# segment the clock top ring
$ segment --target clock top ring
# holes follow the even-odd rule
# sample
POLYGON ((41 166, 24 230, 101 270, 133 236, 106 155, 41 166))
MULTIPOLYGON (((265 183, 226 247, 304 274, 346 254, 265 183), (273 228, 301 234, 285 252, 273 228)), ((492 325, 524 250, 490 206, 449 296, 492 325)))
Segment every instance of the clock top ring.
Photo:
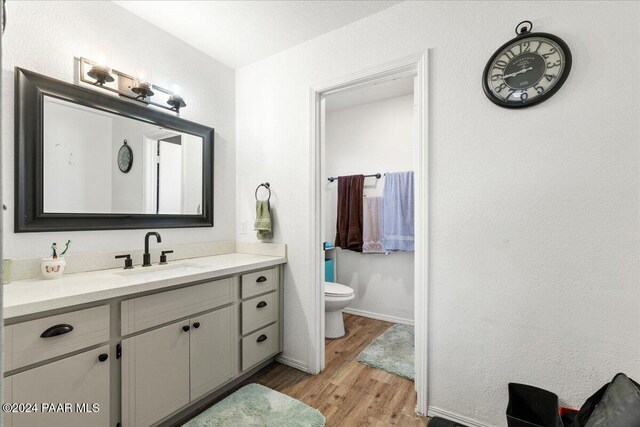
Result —
POLYGON ((494 104, 506 108, 519 108, 528 107, 539 103, 553 96, 564 83, 571 69, 572 61, 571 51, 566 43, 560 38, 552 34, 544 33, 532 33, 533 24, 529 21, 523 21, 515 28, 518 36, 503 44, 491 57, 485 67, 482 79, 483 89, 486 95, 494 104))

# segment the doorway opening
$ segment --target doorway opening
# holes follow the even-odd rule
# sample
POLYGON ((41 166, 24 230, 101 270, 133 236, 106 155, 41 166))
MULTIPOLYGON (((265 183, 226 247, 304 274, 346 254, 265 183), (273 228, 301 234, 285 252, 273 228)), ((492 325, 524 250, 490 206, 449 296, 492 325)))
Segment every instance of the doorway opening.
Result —
MULTIPOLYGON (((427 410, 427 292, 428 192, 427 102, 427 53, 406 58, 311 88, 312 131, 311 138, 311 231, 310 248, 311 260, 310 283, 312 299, 310 310, 310 333, 313 345, 310 351, 309 367, 314 374, 324 370, 329 357, 325 358, 325 275, 334 274, 334 280, 350 282, 343 284, 355 288, 355 305, 346 311, 361 316, 414 325, 416 413, 426 415, 427 410), (329 177, 358 174, 373 175, 365 178, 364 196, 378 197, 384 185, 380 180, 385 172, 398 172, 413 170, 415 178, 414 198, 415 252, 371 255, 335 250, 337 254, 327 256, 323 243, 335 230, 330 228, 336 223, 330 212, 335 211, 336 195, 336 184, 327 181, 329 177), (398 132, 398 137, 407 141, 401 148, 394 146, 393 141, 373 142, 374 135, 369 135, 371 145, 368 151, 366 146, 367 130, 361 129, 366 123, 366 112, 373 114, 369 120, 384 121, 383 116, 376 118, 374 110, 385 109, 405 116, 394 121, 401 126, 408 124, 409 128, 402 130, 389 126, 389 133, 398 132), (400 296, 400 301, 385 305, 384 287, 372 285, 372 276, 385 263, 394 267, 401 289, 390 298, 400 296), (333 259, 334 269, 325 269, 325 258, 333 259), (358 141, 349 153, 345 146, 347 141, 358 141), (377 308, 370 310, 364 309, 368 303, 377 308), (407 302, 414 306, 407 310, 407 302), (407 109, 411 117, 406 118, 407 109)), ((372 123, 369 130, 376 132, 372 123)))

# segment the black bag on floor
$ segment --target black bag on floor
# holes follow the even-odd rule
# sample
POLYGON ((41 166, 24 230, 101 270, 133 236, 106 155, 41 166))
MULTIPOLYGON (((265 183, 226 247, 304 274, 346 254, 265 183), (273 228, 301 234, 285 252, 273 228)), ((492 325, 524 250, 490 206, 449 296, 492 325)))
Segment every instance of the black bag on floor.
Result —
POLYGON ((467 426, 460 424, 456 422, 444 419, 440 417, 434 417, 429 420, 428 425, 430 427, 467 427, 467 426))
POLYGON ((593 395, 584 403, 574 421, 571 427, 640 427, 640 385, 634 381, 630 379, 623 373, 619 373, 614 377, 612 381, 604 386, 593 395))
POLYGON ((559 407, 558 396, 552 392, 528 385, 513 383, 509 383, 508 387, 509 393, 509 401, 506 414, 509 427, 563 427, 563 423, 559 414, 559 407))

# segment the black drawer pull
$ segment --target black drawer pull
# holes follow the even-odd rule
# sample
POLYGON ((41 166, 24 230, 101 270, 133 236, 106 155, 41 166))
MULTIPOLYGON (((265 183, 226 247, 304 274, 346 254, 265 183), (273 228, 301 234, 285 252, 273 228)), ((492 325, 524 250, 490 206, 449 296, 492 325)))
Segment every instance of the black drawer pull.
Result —
POLYGON ((257 342, 262 342, 267 340, 267 336, 263 334, 261 335, 257 338, 257 342))
POLYGON ((262 308, 267 306, 267 303, 265 301, 261 301, 257 304, 256 308, 262 308))
POLYGON ((261 276, 257 278, 256 282, 261 283, 267 281, 267 278, 265 276, 261 276))
POLYGON ((190 330, 190 326, 188 325, 184 325, 182 328, 182 330, 186 332, 190 330))
POLYGON ((62 335, 70 332, 73 330, 73 326, 72 326, 68 324, 58 324, 60 325, 55 325, 45 330, 39 337, 46 338, 62 335))
POLYGON ((193 322, 193 327, 197 329, 198 328, 200 327, 200 323, 199 322, 195 322, 194 324, 193 322))
POLYGON ((105 362, 108 358, 108 354, 104 353, 99 355, 98 360, 101 362, 105 362))

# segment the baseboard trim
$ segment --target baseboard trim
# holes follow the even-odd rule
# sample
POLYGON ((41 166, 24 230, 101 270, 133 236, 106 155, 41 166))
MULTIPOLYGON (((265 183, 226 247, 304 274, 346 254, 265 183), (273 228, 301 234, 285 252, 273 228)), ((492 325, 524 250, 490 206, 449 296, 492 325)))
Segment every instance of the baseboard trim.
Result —
POLYGON ((286 356, 278 355, 280 356, 276 356, 275 360, 280 363, 307 373, 311 373, 306 363, 290 358, 286 356))
POLYGON ((439 417, 466 425, 470 427, 493 427, 489 424, 486 424, 459 414, 454 413, 446 410, 431 406, 428 406, 428 417, 439 417))
POLYGON ((414 326, 414 319, 406 319, 398 317, 381 314, 368 311, 350 308, 346 308, 342 312, 355 315, 389 322, 409 325, 414 326))

